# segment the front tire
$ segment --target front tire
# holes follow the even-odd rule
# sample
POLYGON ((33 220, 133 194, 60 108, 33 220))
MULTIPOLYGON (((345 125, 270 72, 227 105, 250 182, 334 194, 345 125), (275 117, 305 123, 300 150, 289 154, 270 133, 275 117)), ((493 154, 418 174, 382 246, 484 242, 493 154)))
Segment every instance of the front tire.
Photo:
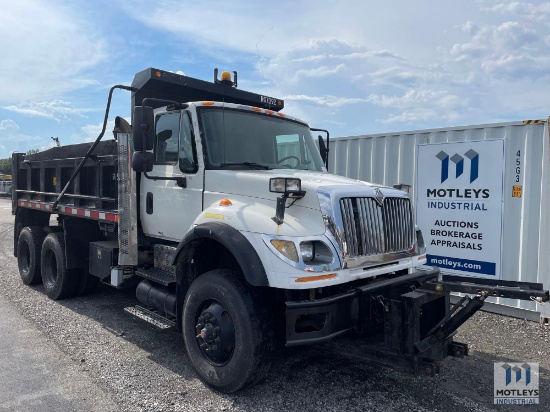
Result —
POLYGON ((198 277, 190 286, 183 305, 183 335, 185 345, 191 364, 201 380, 221 392, 230 393, 257 382, 264 378, 271 364, 271 359, 274 349, 272 323, 267 308, 258 291, 253 289, 242 281, 236 271, 222 269, 208 272, 198 277))
POLYGON ((25 285, 33 285, 41 282, 41 272, 40 265, 42 244, 45 236, 45 234, 41 227, 37 226, 30 226, 22 229, 20 233, 17 245, 17 258, 20 277, 25 285))
POLYGON ((66 261, 64 235, 62 232, 48 234, 44 240, 41 253, 41 271, 44 288, 49 298, 56 300, 70 297, 75 294, 78 284, 78 272, 74 270, 70 270, 66 268, 66 261))

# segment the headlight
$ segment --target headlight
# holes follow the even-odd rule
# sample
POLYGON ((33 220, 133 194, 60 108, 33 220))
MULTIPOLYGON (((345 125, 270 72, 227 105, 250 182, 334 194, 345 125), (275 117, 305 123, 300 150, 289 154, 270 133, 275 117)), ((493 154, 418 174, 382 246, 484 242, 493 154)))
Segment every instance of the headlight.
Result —
POLYGON ((290 241, 280 240, 271 240, 271 244, 284 256, 289 259, 295 262, 299 262, 297 251, 294 242, 290 241))
POLYGON ((302 259, 304 262, 308 262, 313 260, 315 256, 315 250, 314 243, 312 242, 303 242, 301 243, 300 244, 300 251, 302 259))
POLYGON ((288 237, 282 238, 263 234, 262 238, 265 244, 272 253, 287 264, 299 269, 307 271, 319 272, 332 271, 341 269, 341 265, 336 250, 330 247, 331 243, 327 243, 322 240, 316 240, 312 236, 307 238, 301 237, 288 237))
POLYGON ((270 192, 280 193, 295 194, 301 194, 301 179, 297 178, 270 178, 269 188, 270 192))

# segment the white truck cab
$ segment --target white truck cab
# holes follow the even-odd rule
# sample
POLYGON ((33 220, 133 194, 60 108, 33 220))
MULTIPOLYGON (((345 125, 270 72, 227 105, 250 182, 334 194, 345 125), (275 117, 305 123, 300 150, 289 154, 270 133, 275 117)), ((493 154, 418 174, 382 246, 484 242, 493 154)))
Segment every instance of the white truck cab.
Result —
POLYGON ((139 210, 144 234, 151 237, 178 242, 194 227, 210 222, 217 222, 230 226, 244 235, 258 254, 264 266, 269 286, 286 289, 302 289, 328 286, 395 271, 412 269, 426 263, 422 246, 418 246, 410 201, 406 194, 397 190, 328 174, 307 124, 302 121, 272 110, 244 105, 208 102, 191 102, 184 110, 168 110, 164 107, 154 111, 155 129, 150 176, 185 178, 186 186, 181 188, 174 180, 141 179, 140 198, 146 200, 146 207, 139 210), (284 218, 279 222, 275 219, 277 198, 285 194, 284 181, 297 185, 297 189, 285 198, 284 218), (281 181, 281 189, 273 189, 281 181))

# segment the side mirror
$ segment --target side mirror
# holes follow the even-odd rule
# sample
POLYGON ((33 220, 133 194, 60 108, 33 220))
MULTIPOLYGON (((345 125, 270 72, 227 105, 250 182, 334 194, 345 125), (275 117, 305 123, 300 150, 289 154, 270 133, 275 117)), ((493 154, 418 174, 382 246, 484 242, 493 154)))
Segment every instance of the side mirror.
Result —
POLYGON ((323 161, 323 163, 327 164, 327 159, 328 151, 326 147, 325 143, 321 135, 319 135, 318 138, 319 149, 321 157, 323 161))
POLYGON ((154 157, 152 152, 142 152, 134 151, 132 158, 132 169, 137 172, 151 172, 153 168, 154 157))
POLYGON ((132 125, 133 132, 134 150, 138 151, 149 150, 153 150, 155 132, 154 134, 154 112, 152 107, 146 106, 135 106, 133 116, 133 127, 132 125))

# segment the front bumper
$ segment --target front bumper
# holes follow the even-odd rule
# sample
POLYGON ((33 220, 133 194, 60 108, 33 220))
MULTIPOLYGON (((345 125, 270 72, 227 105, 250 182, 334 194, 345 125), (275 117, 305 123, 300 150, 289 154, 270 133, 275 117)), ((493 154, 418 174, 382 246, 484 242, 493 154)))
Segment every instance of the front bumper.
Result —
POLYGON ((462 357, 467 353, 467 346, 453 341, 451 333, 421 352, 416 345, 427 337, 427 333, 450 312, 450 296, 448 291, 440 292, 420 289, 423 283, 433 281, 439 276, 439 268, 430 268, 394 278, 359 286, 352 290, 329 298, 306 301, 294 301, 286 303, 286 344, 292 346, 325 341, 347 332, 354 331, 366 335, 365 339, 360 343, 363 353, 380 363, 393 366, 401 370, 416 373, 424 372, 432 375, 439 372, 439 361, 450 355, 462 357))
POLYGON ((290 346, 320 342, 351 331, 366 335, 365 339, 358 344, 366 356, 379 363, 393 366, 397 369, 417 374, 423 372, 432 375, 438 373, 440 361, 449 356, 462 357, 468 353, 467 345, 452 340, 456 330, 482 307, 486 298, 492 296, 530 300, 542 303, 550 301, 550 293, 541 284, 455 277, 451 276, 441 277, 436 267, 384 280, 372 281, 328 298, 286 302, 286 345, 290 346), (475 297, 465 296, 451 308, 450 291, 475 294, 475 297))
MULTIPOLYGON (((302 301, 292 301, 286 302, 286 346, 293 346, 314 343, 324 341, 353 330, 362 332, 368 320, 362 317, 366 316, 373 316, 372 311, 368 310, 371 306, 373 299, 381 304, 381 299, 391 301, 388 297, 397 291, 407 289, 411 292, 411 286, 415 287, 429 280, 437 278, 440 269, 434 268, 423 270, 418 270, 413 273, 382 281, 358 287, 345 293, 321 299, 302 301), (321 326, 314 330, 315 326, 301 330, 299 325, 308 317, 325 318, 316 322, 321 326)), ((441 297, 440 293, 427 293, 441 297)))

